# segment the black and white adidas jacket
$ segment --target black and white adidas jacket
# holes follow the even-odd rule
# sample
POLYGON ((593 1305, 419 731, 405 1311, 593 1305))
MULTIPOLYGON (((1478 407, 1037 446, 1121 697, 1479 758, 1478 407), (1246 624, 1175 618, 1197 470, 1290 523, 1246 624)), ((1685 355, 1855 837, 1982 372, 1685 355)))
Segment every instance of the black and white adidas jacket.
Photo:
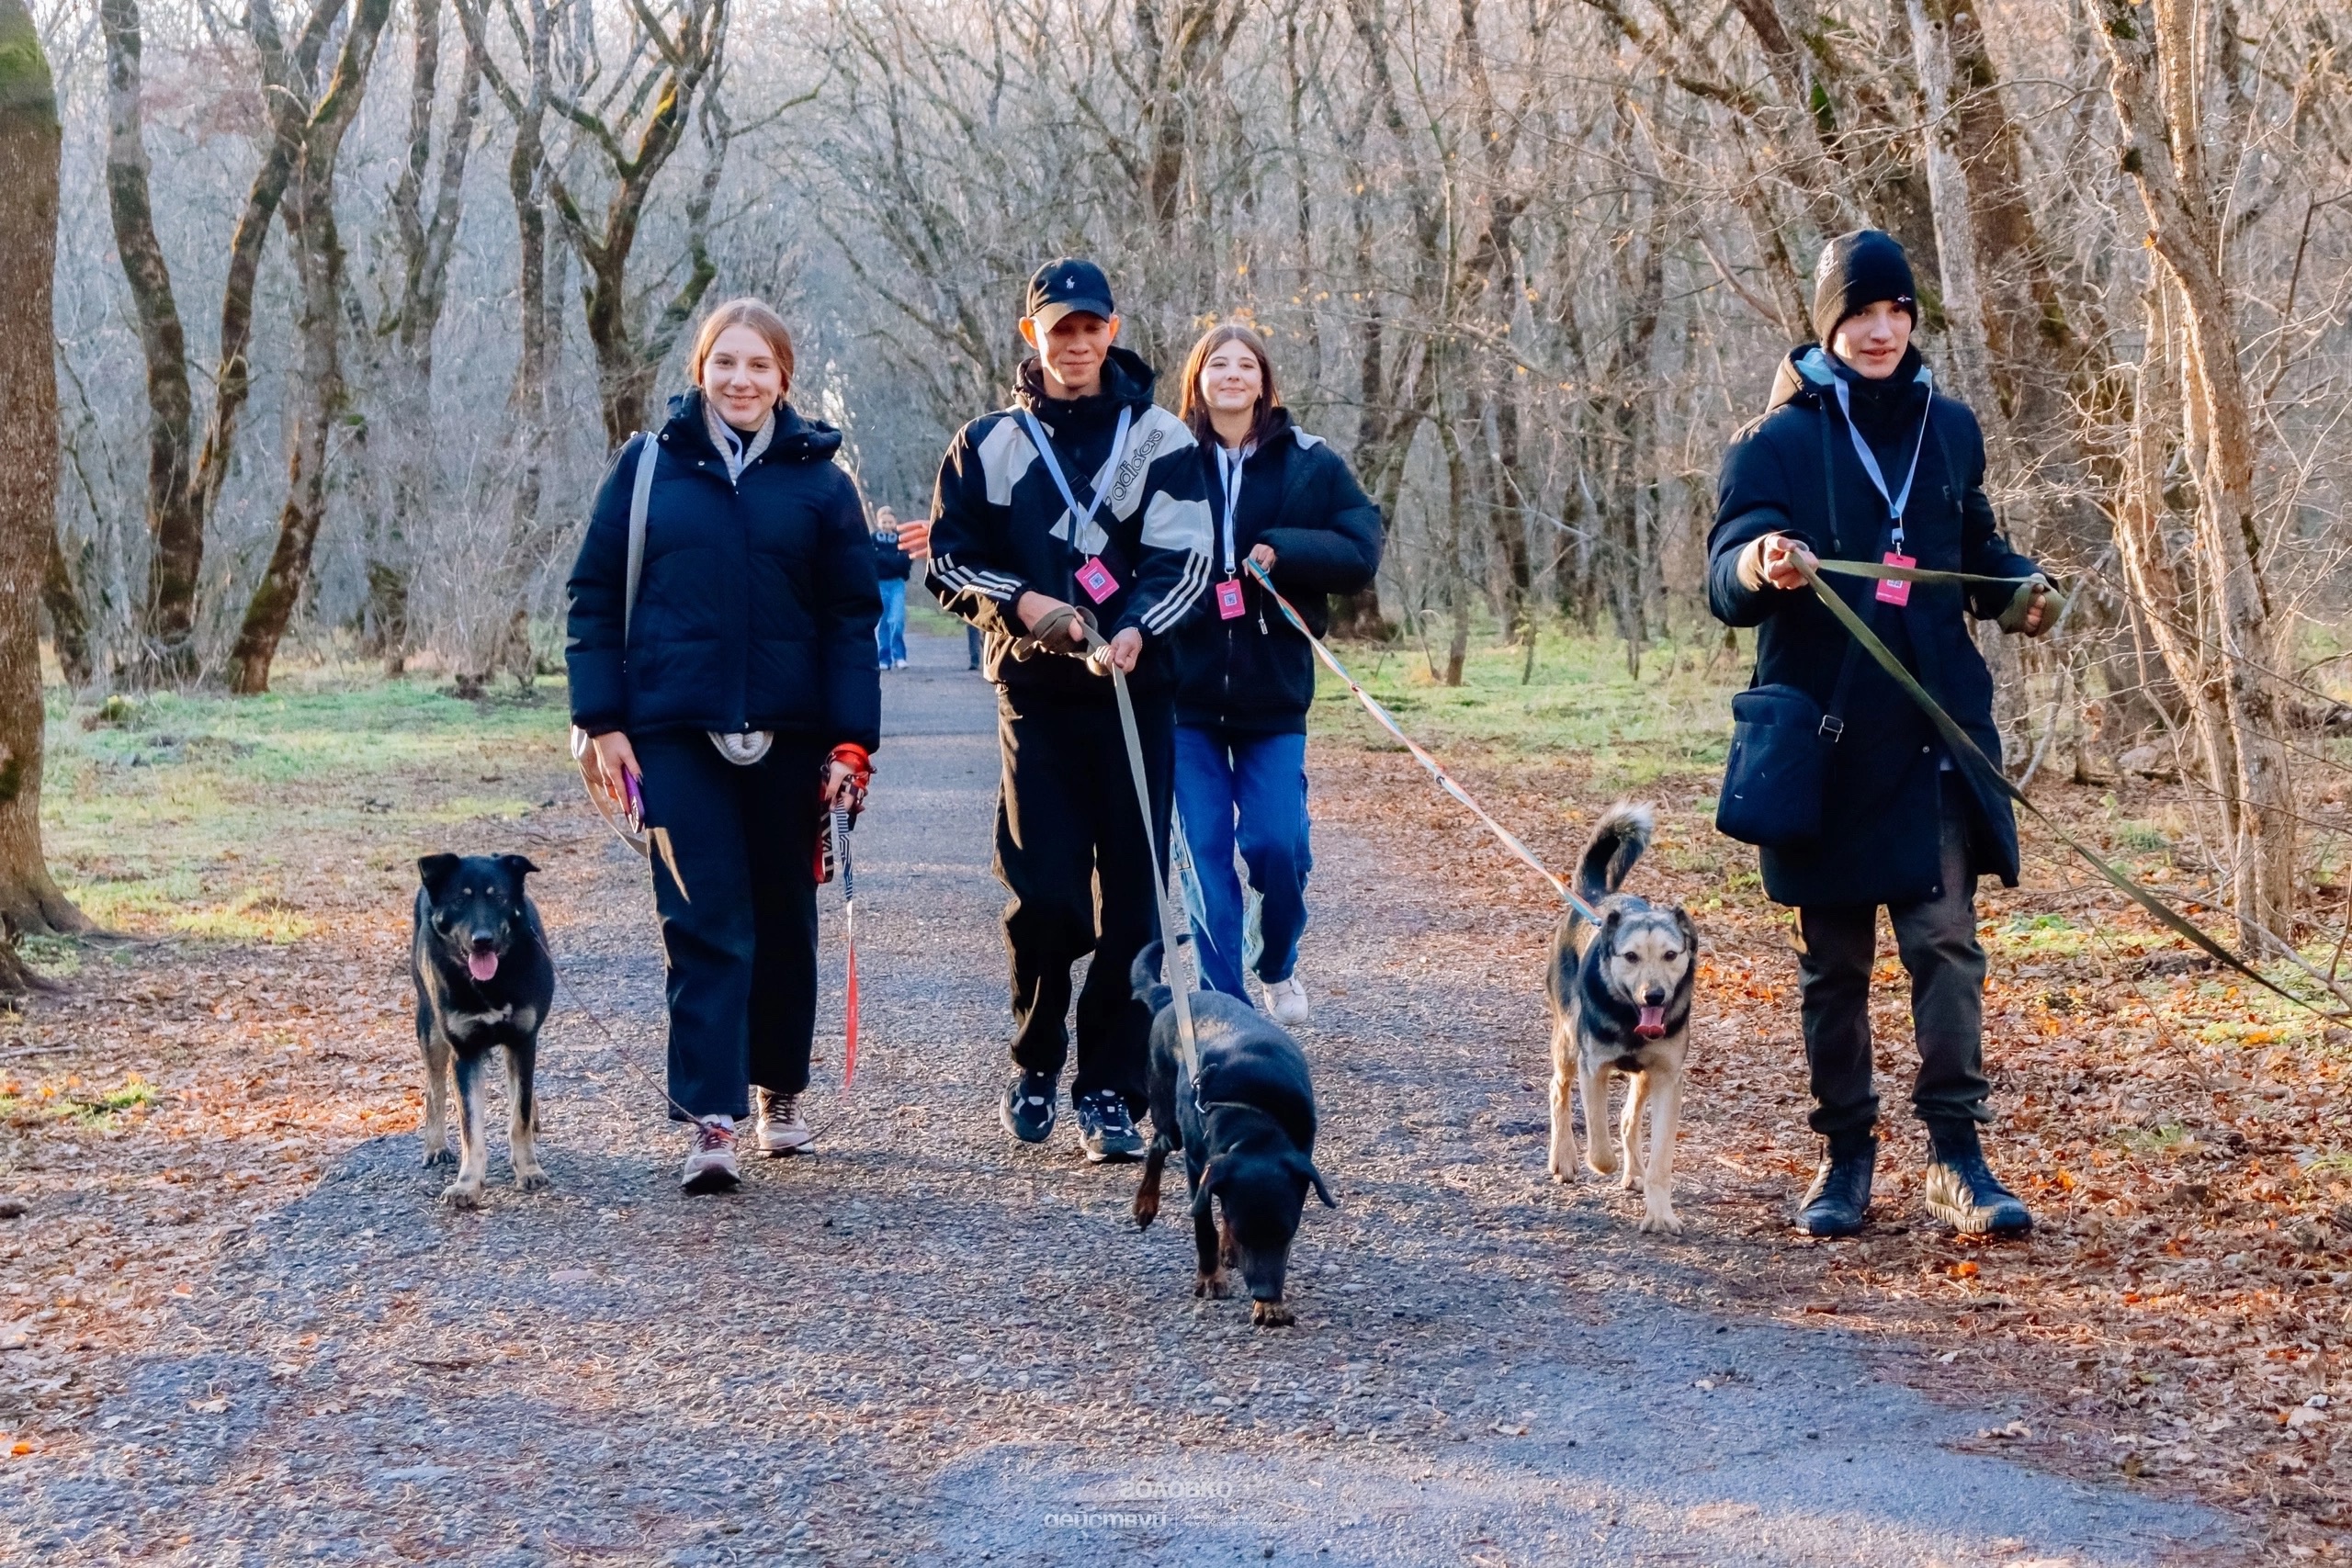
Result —
POLYGON ((1204 602, 1210 573, 1211 515, 1196 442, 1184 423, 1152 401, 1153 370, 1132 351, 1113 349, 1104 367, 1102 391, 1080 400, 1056 400, 1045 395, 1035 361, 1023 362, 1011 408, 985 415, 960 429, 943 460, 934 492, 928 585, 942 605, 984 633, 984 671, 999 686, 1109 698, 1111 683, 1077 657, 1041 655, 1018 661, 1009 650, 1024 630, 1015 612, 1018 600, 1028 590, 1092 610, 1106 639, 1131 626, 1145 633, 1145 650, 1130 682, 1142 690, 1165 690, 1172 676, 1163 640, 1204 602), (1082 504, 1100 491, 1103 502, 1079 539, 1070 538, 1074 517, 1033 443, 1023 411, 1042 423, 1071 489, 1082 504), (1079 584, 1081 568, 1098 558, 1117 587, 1099 603, 1079 584), (1129 410, 1129 430, 1114 472, 1109 461, 1119 414, 1129 410))

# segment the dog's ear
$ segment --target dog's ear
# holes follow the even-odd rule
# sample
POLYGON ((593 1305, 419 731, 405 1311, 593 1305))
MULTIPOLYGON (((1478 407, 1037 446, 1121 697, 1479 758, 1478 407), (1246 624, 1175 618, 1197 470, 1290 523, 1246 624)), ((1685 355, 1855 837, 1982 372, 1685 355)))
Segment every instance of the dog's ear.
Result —
POLYGON ((1673 910, 1684 937, 1686 955, 1694 960, 1700 944, 1700 938, 1695 922, 1686 908, 1679 905, 1673 910))
POLYGON ((1606 909, 1602 921, 1602 929, 1612 936, 1622 925, 1624 912, 1623 906, 1613 904, 1606 909))
POLYGON ((1306 1175, 1319 1199, 1326 1206, 1334 1208, 1338 1206, 1329 1189, 1322 1173, 1311 1162, 1306 1165, 1306 1175))
POLYGON ((506 854, 499 857, 498 863, 519 879, 526 874, 537 873, 539 868, 524 854, 506 854))
POLYGON ((1191 1204, 1192 1214, 1197 1220, 1210 1217, 1210 1205, 1216 1186, 1222 1175, 1222 1168, 1213 1163, 1204 1168, 1200 1187, 1191 1204))
POLYGON ((430 898, 438 901, 459 868, 460 857, 447 852, 422 857, 417 863, 422 886, 430 898))

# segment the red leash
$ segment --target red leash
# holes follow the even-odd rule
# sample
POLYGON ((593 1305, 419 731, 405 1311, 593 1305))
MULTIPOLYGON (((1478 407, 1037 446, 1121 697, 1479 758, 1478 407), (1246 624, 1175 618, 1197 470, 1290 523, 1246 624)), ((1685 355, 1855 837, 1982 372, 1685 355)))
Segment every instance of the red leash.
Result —
POLYGON ((844 925, 847 952, 845 1017, 844 1088, 854 1082, 859 1038, 859 987, 855 942, 854 867, 849 845, 853 815, 847 807, 835 807, 831 813, 833 844, 844 896, 844 925))

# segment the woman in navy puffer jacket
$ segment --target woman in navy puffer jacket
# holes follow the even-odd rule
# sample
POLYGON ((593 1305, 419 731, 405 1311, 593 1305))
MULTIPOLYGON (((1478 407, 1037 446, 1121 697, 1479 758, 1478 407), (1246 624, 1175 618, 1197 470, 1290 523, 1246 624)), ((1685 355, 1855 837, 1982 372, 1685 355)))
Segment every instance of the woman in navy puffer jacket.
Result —
POLYGON ((808 1083, 816 989, 815 863, 822 808, 861 788, 880 728, 875 631, 881 606, 872 549, 853 481, 832 461, 840 433, 800 417, 785 400, 794 365, 789 333, 772 309, 741 299, 718 308, 699 331, 691 363, 695 388, 673 401, 666 425, 627 445, 603 483, 570 583, 567 659, 574 724, 592 739, 584 761, 594 784, 617 799, 637 780, 647 826, 668 830, 676 875, 657 859, 652 873, 668 961, 669 1089, 673 1115, 695 1128, 681 1182, 693 1191, 735 1185, 735 1122, 758 1110, 757 1147, 773 1156, 801 1147, 810 1135, 797 1104, 808 1083), (634 610, 628 605, 628 521, 643 442, 656 442, 634 610))

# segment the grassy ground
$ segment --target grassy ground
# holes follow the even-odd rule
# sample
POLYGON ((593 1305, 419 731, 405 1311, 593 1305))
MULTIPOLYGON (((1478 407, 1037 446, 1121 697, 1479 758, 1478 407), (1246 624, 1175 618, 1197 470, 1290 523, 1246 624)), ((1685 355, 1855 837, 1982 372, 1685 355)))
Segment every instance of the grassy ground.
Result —
POLYGON ((560 682, 524 694, 508 686, 481 703, 458 700, 425 681, 307 678, 299 671, 280 678, 277 693, 255 699, 168 694, 75 711, 61 694, 53 705, 44 789, 44 830, 53 869, 82 908, 107 928, 143 936, 173 934, 284 943, 311 933, 299 891, 304 878, 335 873, 354 840, 410 846, 482 817, 522 817, 542 803, 522 785, 521 765, 538 771, 560 749, 567 728, 560 682))

